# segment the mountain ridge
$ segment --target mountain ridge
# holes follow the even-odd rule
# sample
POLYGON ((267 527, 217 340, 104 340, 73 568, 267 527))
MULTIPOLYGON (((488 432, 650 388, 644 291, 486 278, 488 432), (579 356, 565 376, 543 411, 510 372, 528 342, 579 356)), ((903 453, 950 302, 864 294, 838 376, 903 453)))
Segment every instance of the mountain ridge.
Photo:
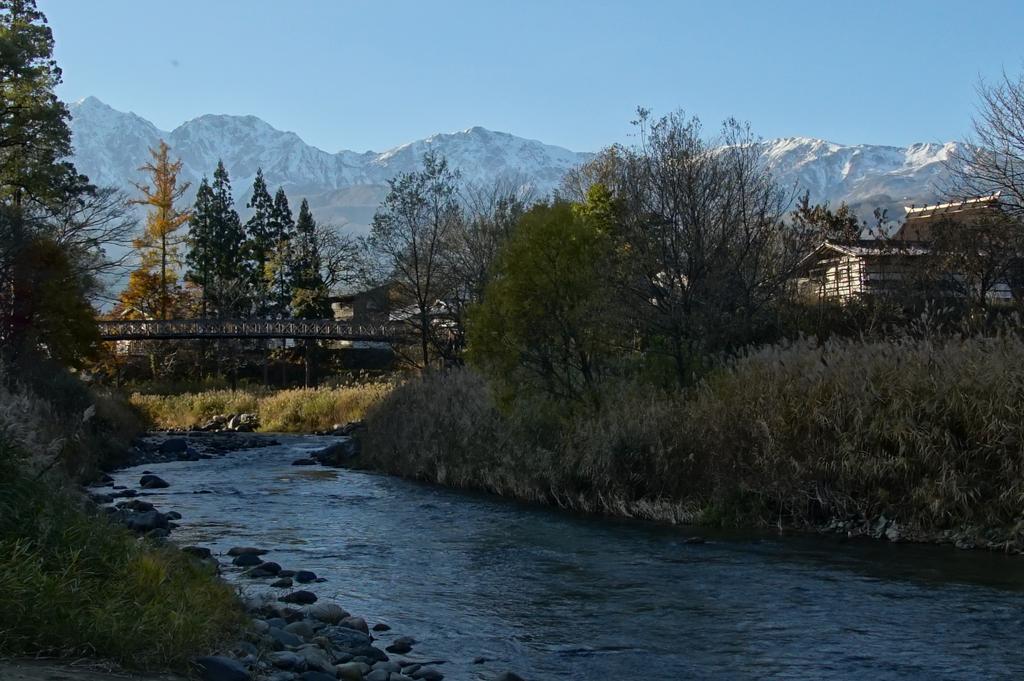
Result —
MULTIPOLYGON (((148 160, 148 149, 164 138, 183 163, 182 179, 196 184, 201 177, 211 175, 219 159, 223 159, 233 182, 234 192, 242 214, 257 167, 262 167, 270 188, 282 185, 295 202, 305 196, 320 220, 349 223, 357 232, 366 229, 393 176, 417 168, 424 153, 433 148, 444 155, 467 183, 486 185, 502 179, 529 186, 540 197, 554 190, 567 170, 593 157, 593 152, 581 152, 476 126, 450 133, 439 133, 379 152, 340 150, 332 153, 306 143, 297 132, 279 130, 253 115, 203 114, 165 132, 137 113, 118 111, 92 96, 70 105, 75 164, 97 184, 133 189, 133 184, 144 179, 138 168, 148 160)), ((904 147, 862 144, 847 145, 809 137, 788 137, 762 141, 762 157, 782 185, 811 193, 811 201, 847 202, 865 218, 878 206, 889 210, 891 217, 902 218, 900 206, 936 200, 945 162, 956 143, 917 143, 904 147)))

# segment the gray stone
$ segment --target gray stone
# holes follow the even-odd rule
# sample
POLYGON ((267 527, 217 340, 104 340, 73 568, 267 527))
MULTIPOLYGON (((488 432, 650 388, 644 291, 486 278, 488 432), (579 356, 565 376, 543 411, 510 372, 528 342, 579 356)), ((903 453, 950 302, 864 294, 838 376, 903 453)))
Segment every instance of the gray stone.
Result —
POLYGON ((433 668, 422 668, 414 672, 410 672, 413 679, 427 681, 442 681, 444 678, 444 674, 433 668))
POLYGON ((293 588, 293 582, 291 578, 286 577, 277 580, 269 585, 272 587, 277 588, 293 588))
POLYGON ((327 672, 334 672, 334 664, 325 651, 315 646, 304 646, 295 652, 303 657, 308 669, 317 670, 327 672))
POLYGON ((294 647, 300 646, 302 644, 302 640, 296 635, 279 628, 272 626, 268 633, 274 640, 283 646, 294 647))
POLYGON ((186 440, 183 438, 169 438, 160 443, 159 448, 160 453, 168 454, 186 451, 188 447, 186 440))
POLYGON ((260 634, 264 634, 269 632, 270 626, 267 621, 259 619, 254 619, 251 624, 251 628, 255 633, 260 634))
POLYGON ((235 557, 232 562, 235 565, 241 567, 254 567, 263 563, 262 559, 258 555, 252 554, 242 554, 235 557))
POLYGON ((295 581, 299 583, 309 583, 314 581, 318 578, 314 572, 306 570, 300 570, 294 573, 294 577, 295 581))
POLYGON ((321 671, 307 671, 299 676, 301 681, 336 681, 336 675, 333 673, 329 673, 321 671))
POLYGON ((349 663, 340 664, 335 667, 338 678, 344 681, 363 681, 365 673, 369 673, 369 667, 362 663, 355 663, 351 662, 349 663))
POLYGON ((363 632, 365 634, 369 634, 369 629, 367 623, 363 618, 350 616, 341 620, 339 624, 344 627, 363 632))
POLYGON ((390 630, 391 628, 390 626, 384 623, 376 623, 372 628, 373 631, 378 632, 385 632, 390 630))
MULTIPOLYGON (((353 651, 356 649, 370 648, 371 640, 369 636, 361 632, 355 630, 342 627, 329 627, 322 632, 332 643, 336 647, 355 656, 359 654, 353 651)), ((371 655, 376 659, 387 659, 385 658, 378 658, 374 655, 371 655)))
POLYGON ((507 671, 502 673, 495 677, 495 681, 525 681, 523 678, 511 671, 507 671))
POLYGON ((414 638, 402 636, 394 640, 391 645, 387 646, 385 650, 390 653, 401 654, 405 654, 411 651, 413 646, 416 642, 414 638))
POLYGON ((374 670, 364 677, 365 681, 389 681, 391 675, 388 671, 382 670, 374 670))
POLYGON ((212 554, 209 548, 194 546, 186 546, 181 548, 182 551, 201 560, 212 560, 212 554))
POLYGON ((283 630, 306 639, 311 639, 315 634, 313 628, 306 622, 302 620, 286 625, 283 630))
POLYGON ((168 519, 156 510, 138 513, 134 512, 123 513, 117 516, 126 527, 133 531, 142 533, 157 529, 167 529, 168 525, 168 519))
POLYGON ((273 665, 281 669, 297 671, 304 671, 306 668, 306 663, 304 657, 292 651, 276 651, 271 653, 267 656, 267 660, 273 665))
POLYGON ((383 670, 389 672, 399 672, 402 670, 402 666, 398 662, 392 661, 380 661, 372 665, 372 670, 383 670))
POLYGON ((143 475, 140 479, 139 486, 145 489, 159 489, 166 488, 170 486, 167 482, 158 476, 150 474, 148 475, 143 475))
POLYGON ((268 550, 252 547, 232 547, 227 553, 227 555, 232 557, 244 555, 263 555, 269 552, 268 550))
POLYGON ((331 603, 316 603, 306 608, 305 613, 308 617, 330 624, 337 624, 346 618, 350 616, 348 612, 338 605, 331 603))
POLYGON ((179 512, 175 511, 172 511, 165 513, 165 517, 171 520, 181 520, 182 516, 179 512))
POLYGON ((198 671, 203 681, 251 681, 251 676, 246 667, 236 660, 220 656, 207 656, 194 659, 194 665, 198 671))
POLYGON ((328 466, 339 467, 349 462, 360 454, 360 449, 359 440, 347 438, 346 439, 330 445, 312 454, 311 457, 323 465, 328 466))
POLYGON ((304 590, 298 590, 285 595, 278 599, 282 602, 298 604, 302 605, 306 605, 314 603, 318 600, 316 595, 311 592, 304 590))

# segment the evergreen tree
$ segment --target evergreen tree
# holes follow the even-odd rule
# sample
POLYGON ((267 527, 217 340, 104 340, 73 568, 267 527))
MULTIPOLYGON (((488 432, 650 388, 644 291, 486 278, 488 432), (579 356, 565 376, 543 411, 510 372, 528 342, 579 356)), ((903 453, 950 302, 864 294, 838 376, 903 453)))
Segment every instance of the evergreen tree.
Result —
POLYGON ((283 188, 278 188, 274 198, 273 209, 271 213, 270 230, 273 252, 268 264, 270 287, 270 312, 277 316, 290 317, 292 295, 290 278, 291 264, 291 250, 295 229, 294 220, 283 188))
POLYGON ((36 7, 34 0, 0 0, 0 344, 5 354, 17 355, 26 342, 39 312, 36 307, 40 297, 32 295, 32 272, 25 269, 29 254, 46 235, 42 233, 40 216, 48 215, 91 191, 88 182, 67 160, 72 154, 68 108, 56 97, 55 88, 61 81, 61 71, 53 58, 53 35, 44 15, 36 7))
POLYGON ((213 192, 206 177, 203 177, 198 189, 196 199, 189 224, 188 251, 186 261, 189 269, 186 275, 187 279, 200 288, 202 317, 206 317, 211 312, 210 294, 215 266, 213 253, 214 229, 213 192))
POLYGON ((249 277, 247 273, 242 248, 245 241, 245 233, 234 205, 229 177, 222 161, 218 161, 211 190, 212 227, 212 249, 214 296, 218 313, 223 316, 234 316, 240 314, 247 306, 249 277))
POLYGON ((268 191, 261 168, 257 170, 253 185, 253 193, 247 207, 253 211, 252 217, 246 222, 245 229, 247 237, 245 248, 248 269, 251 275, 251 294, 254 302, 255 312, 259 317, 269 314, 269 280, 268 267, 273 251, 273 243, 271 222, 274 209, 274 202, 268 191))
POLYGON ((322 318, 328 316, 329 308, 327 297, 327 289, 322 275, 317 232, 317 225, 309 208, 308 201, 303 198, 295 228, 295 238, 292 253, 291 271, 292 305, 295 316, 301 318, 322 318))

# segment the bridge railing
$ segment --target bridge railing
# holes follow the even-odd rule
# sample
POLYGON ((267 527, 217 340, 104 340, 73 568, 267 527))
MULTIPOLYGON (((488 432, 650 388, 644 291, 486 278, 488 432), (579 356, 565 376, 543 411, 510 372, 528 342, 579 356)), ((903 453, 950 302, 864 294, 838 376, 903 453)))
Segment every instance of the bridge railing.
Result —
POLYGON ((400 329, 393 324, 365 324, 326 319, 188 319, 184 320, 120 320, 99 322, 100 337, 106 341, 127 340, 194 339, 211 338, 281 338, 391 342, 400 335, 400 329))

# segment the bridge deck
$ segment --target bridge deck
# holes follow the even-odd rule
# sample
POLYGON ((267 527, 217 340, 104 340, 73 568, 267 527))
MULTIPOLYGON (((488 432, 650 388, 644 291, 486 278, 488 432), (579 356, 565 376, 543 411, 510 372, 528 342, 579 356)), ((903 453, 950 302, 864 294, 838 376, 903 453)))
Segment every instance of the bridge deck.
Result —
POLYGON ((185 320, 132 320, 102 321, 98 322, 101 338, 107 341, 130 340, 211 339, 242 338, 265 339, 281 338, 389 342, 395 340, 398 330, 391 324, 362 324, 333 320, 286 319, 276 320, 254 319, 189 319, 185 320))

